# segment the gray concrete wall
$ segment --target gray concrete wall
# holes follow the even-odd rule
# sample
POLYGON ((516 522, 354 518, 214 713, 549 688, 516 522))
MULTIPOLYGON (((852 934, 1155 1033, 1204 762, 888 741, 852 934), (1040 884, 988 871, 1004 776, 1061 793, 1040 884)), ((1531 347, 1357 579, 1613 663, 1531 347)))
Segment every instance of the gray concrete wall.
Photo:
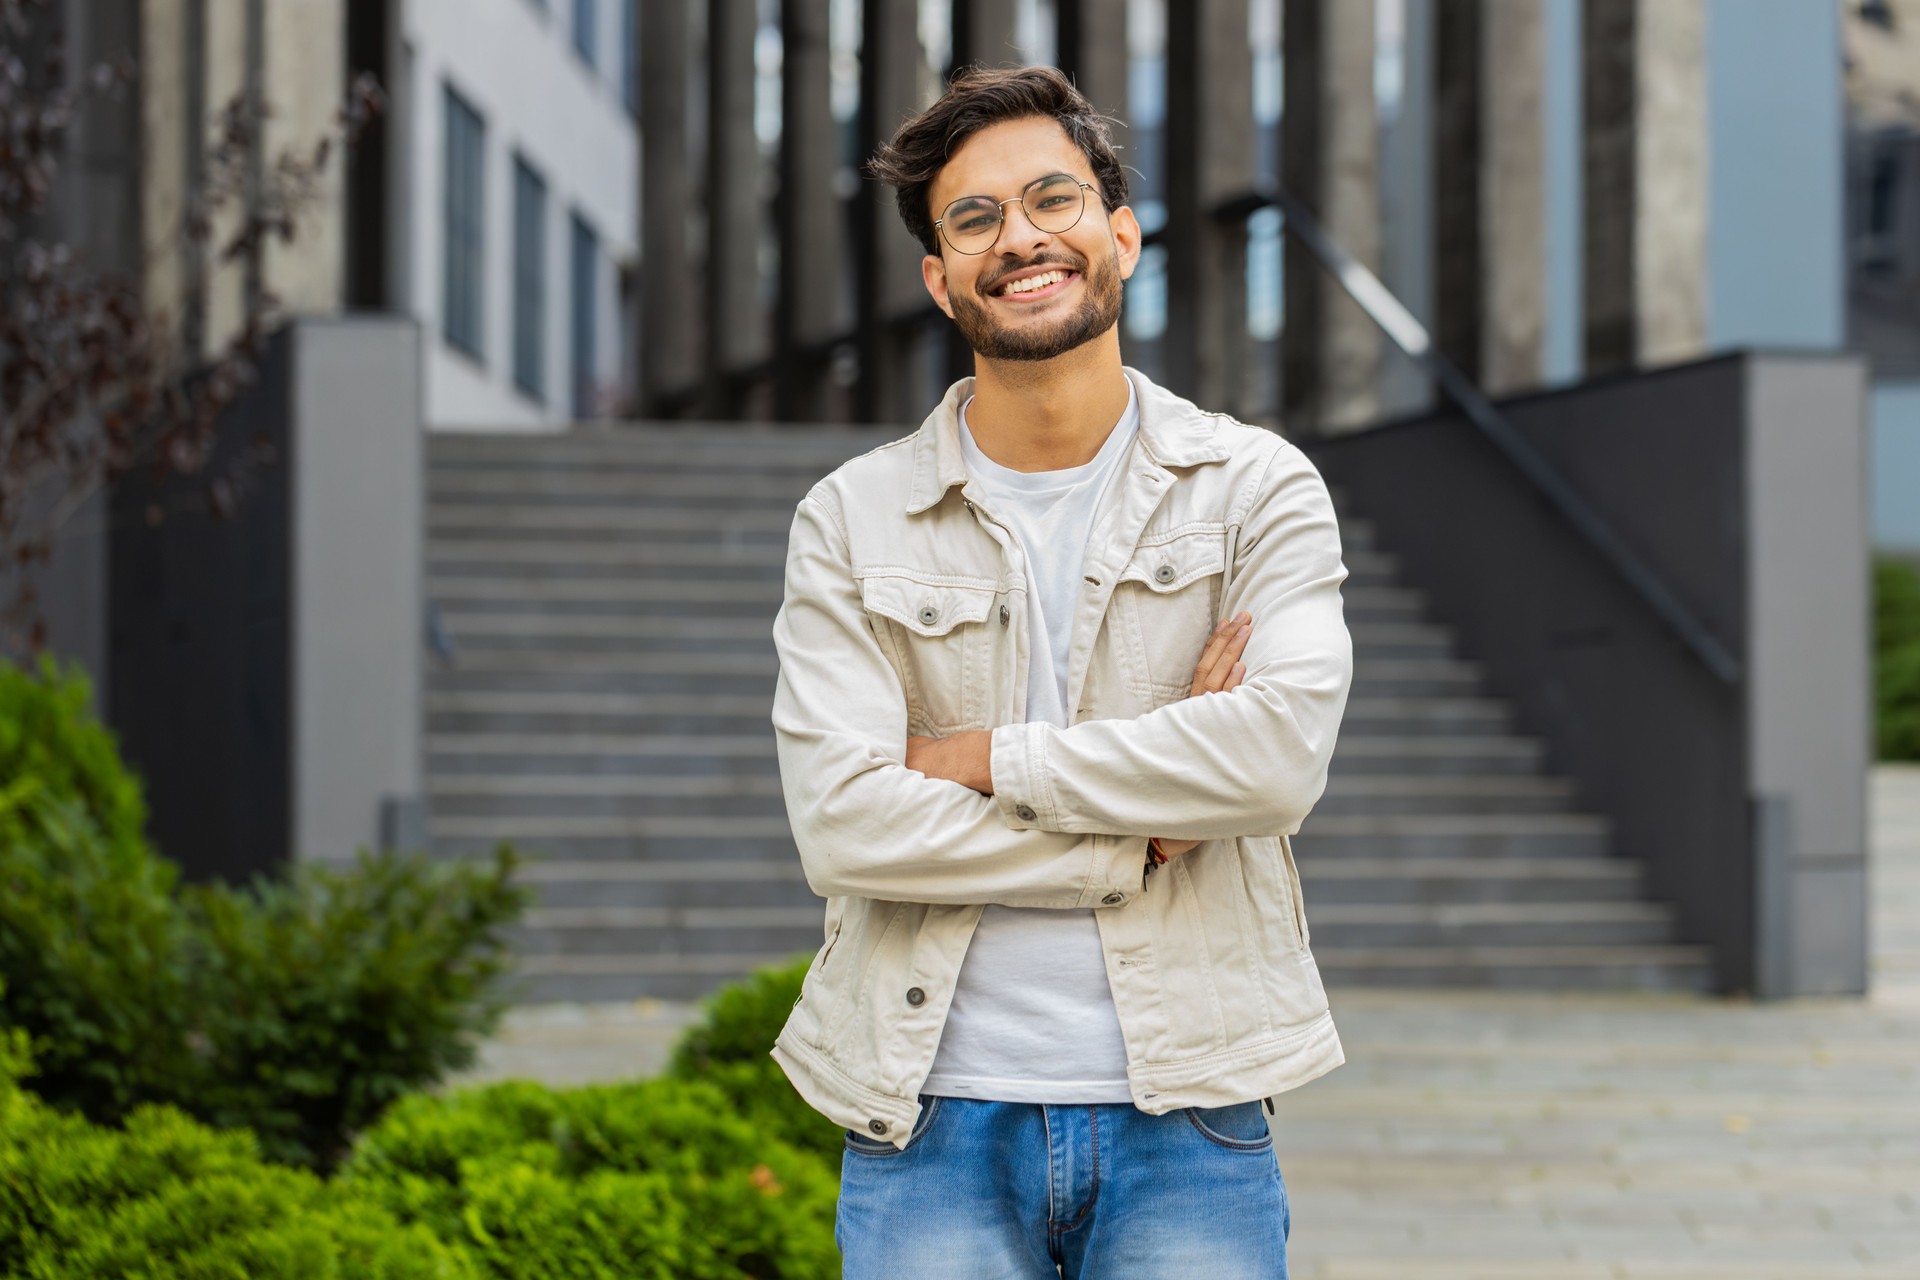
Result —
POLYGON ((1761 809, 1785 829, 1759 845, 1761 990, 1768 994, 1852 994, 1866 991, 1866 791, 1872 744, 1869 547, 1865 486, 1866 369, 1856 357, 1766 357, 1746 365, 1746 449, 1748 785, 1761 809))
POLYGON ((1492 691, 1515 702, 1523 729, 1547 741, 1549 767, 1576 779, 1582 804, 1614 820, 1616 852, 1645 861, 1653 895, 1676 903, 1682 939, 1714 944, 1720 989, 1772 995, 1862 990, 1864 880, 1858 873, 1866 746, 1862 371, 1850 357, 1751 356, 1744 353, 1505 402, 1509 419, 1713 634, 1747 665, 1742 681, 1720 682, 1478 432, 1452 412, 1415 418, 1308 445, 1316 461, 1405 564, 1409 580, 1431 591, 1437 619, 1457 629, 1466 655, 1486 662, 1492 691))
POLYGON ((304 320, 293 328, 290 403, 292 422, 292 797, 289 844, 293 856, 349 860, 358 846, 380 843, 383 806, 390 806, 408 839, 424 837, 416 817, 422 789, 422 633, 424 534, 420 331, 410 319, 304 320))

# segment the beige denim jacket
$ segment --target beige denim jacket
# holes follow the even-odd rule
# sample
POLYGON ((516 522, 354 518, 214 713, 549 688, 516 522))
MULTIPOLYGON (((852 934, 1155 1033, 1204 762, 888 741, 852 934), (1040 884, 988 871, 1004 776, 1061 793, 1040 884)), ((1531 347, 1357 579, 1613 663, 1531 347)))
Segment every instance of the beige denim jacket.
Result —
POLYGON ((810 887, 827 899, 824 939, 772 1054, 810 1105, 840 1124, 904 1148, 982 904, 1095 909, 1136 1107, 1150 1114, 1269 1098, 1324 1074, 1345 1060, 1316 967, 1289 840, 1322 793, 1351 681, 1352 651, 1339 588, 1346 577, 1334 511, 1322 477, 1301 451, 1278 435, 1199 408, 1128 368, 1139 401, 1139 431, 1091 532, 1072 635, 1066 727, 1024 721, 1030 643, 1024 555, 965 471, 956 420, 974 379, 959 380, 916 432, 844 463, 797 504, 775 637, 780 663, 772 719, 790 824, 810 887), (992 797, 904 767, 907 736, 992 729, 992 797), (1226 693, 1187 697, 1199 652, 1216 622, 1244 608, 1254 619, 1241 685, 1226 693), (1147 836, 1204 840, 1190 852, 1148 871, 1147 836))

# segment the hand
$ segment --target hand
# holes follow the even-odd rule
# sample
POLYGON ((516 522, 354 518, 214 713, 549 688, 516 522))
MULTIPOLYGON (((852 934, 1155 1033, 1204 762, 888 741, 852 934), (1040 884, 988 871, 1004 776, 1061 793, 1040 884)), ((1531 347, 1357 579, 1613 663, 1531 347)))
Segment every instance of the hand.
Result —
MULTIPOLYGON (((1245 664, 1239 660, 1251 633, 1251 615, 1243 611, 1221 623, 1212 635, 1197 664, 1189 696, 1198 696, 1206 693, 1230 691, 1239 684, 1245 673, 1245 664)), ((1160 847, 1170 858, 1190 851, 1199 845, 1199 840, 1175 840, 1162 837, 1159 841, 1160 847)))

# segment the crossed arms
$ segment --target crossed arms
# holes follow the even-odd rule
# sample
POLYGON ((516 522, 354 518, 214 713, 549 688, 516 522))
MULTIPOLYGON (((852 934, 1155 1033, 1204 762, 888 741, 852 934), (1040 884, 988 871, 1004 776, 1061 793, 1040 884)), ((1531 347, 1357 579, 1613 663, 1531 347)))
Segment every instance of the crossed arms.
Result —
POLYGON ((1182 840, 1295 832, 1322 791, 1350 682, 1352 658, 1338 587, 1346 577, 1334 514, 1322 479, 1296 447, 1282 443, 1245 502, 1233 574, 1221 611, 1260 619, 1244 645, 1244 674, 1230 691, 1176 701, 1132 720, 1088 720, 1065 728, 1041 722, 999 726, 988 741, 991 794, 908 767, 905 692, 870 630, 852 573, 847 535, 831 486, 819 486, 798 505, 790 534, 785 601, 773 627, 780 663, 772 716, 790 823, 809 884, 817 894, 945 904, 1088 907, 1137 892, 1147 833, 1182 840))

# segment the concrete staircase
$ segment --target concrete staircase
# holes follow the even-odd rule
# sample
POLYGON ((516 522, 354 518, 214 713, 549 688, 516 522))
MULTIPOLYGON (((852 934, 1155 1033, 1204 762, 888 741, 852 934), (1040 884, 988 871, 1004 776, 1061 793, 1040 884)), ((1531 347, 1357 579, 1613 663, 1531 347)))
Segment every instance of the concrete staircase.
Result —
MULTIPOLYGON (((517 936, 523 999, 693 998, 750 969, 818 946, 823 907, 807 888, 787 831, 767 711, 777 671, 768 628, 781 600, 785 540, 794 504, 820 474, 898 432, 709 427, 698 429, 577 429, 562 435, 435 433, 428 444, 428 593, 454 649, 449 661, 428 655, 428 780, 435 850, 446 857, 478 854, 507 839, 539 859, 525 870, 539 901, 517 936)), ((1483 695, 1480 668, 1459 656, 1365 523, 1342 510, 1347 616, 1356 647, 1356 676, 1326 794, 1296 840, 1315 954, 1328 985, 1706 989, 1707 950, 1674 944, 1670 909, 1645 899, 1639 866, 1613 854, 1607 818, 1579 810, 1570 782, 1544 773, 1541 743, 1514 734, 1506 706, 1483 695)))

